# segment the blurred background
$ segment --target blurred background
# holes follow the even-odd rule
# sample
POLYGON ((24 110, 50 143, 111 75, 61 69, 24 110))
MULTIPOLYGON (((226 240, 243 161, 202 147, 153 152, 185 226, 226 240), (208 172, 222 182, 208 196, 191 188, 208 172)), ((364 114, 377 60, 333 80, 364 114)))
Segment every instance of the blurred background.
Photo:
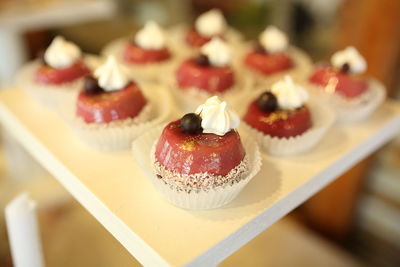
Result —
MULTIPOLYGON (((333 51, 353 44, 368 61, 367 75, 375 76, 387 86, 389 98, 400 98, 400 0, 232 0, 228 1, 206 0, 0 0, 0 83, 2 87, 12 86, 12 76, 16 69, 25 61, 35 57, 38 52, 46 48, 54 36, 59 34, 76 43, 86 52, 98 53, 107 42, 134 32, 148 19, 152 19, 167 27, 178 23, 191 22, 199 14, 212 8, 220 8, 231 25, 243 32, 248 39, 255 38, 268 24, 273 24, 287 32, 292 43, 308 52, 315 62, 328 60, 333 51)), ((223 262, 223 266, 400 266, 400 137, 359 164, 223 262)), ((64 189, 3 131, 2 134, 0 168, 0 205, 1 209, 20 191, 27 190, 38 203, 41 232, 47 266, 140 266, 124 248, 76 202, 72 199, 64 189)), ((0 213, 0 266, 12 266, 3 214, 0 213)))

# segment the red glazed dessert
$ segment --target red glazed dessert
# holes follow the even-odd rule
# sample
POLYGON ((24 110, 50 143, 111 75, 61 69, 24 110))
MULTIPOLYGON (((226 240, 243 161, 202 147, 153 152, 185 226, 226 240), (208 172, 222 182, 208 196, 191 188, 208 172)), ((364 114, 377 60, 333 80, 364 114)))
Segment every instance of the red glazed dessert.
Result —
POLYGON ((124 120, 130 118, 134 118, 138 116, 146 105, 147 101, 143 94, 137 85, 129 79, 124 69, 117 62, 115 58, 110 56, 104 64, 96 69, 94 73, 95 77, 85 77, 83 90, 79 93, 76 106, 76 115, 81 118, 87 123, 108 123, 114 121, 124 120))
POLYGON ((166 46, 166 39, 165 34, 163 30, 156 22, 152 21, 147 21, 144 27, 137 32, 133 40, 128 42, 123 49, 122 54, 122 58, 125 62, 137 64, 155 63, 164 61, 169 59, 171 56, 170 52, 166 46))
POLYGON ((66 40, 62 36, 57 36, 43 54, 38 57, 42 64, 34 73, 34 81, 40 84, 57 85, 72 82, 89 74, 90 72, 89 68, 87 67, 82 59, 82 53, 79 47, 73 43, 66 40))
POLYGON ((367 82, 356 76, 347 74, 346 72, 329 67, 318 67, 309 79, 310 82, 323 87, 328 86, 326 85, 331 84, 335 87, 335 92, 346 98, 350 98, 349 99, 357 97, 367 91, 368 87, 367 82))
POLYGON ((224 18, 221 12, 217 9, 213 9, 209 11, 202 14, 196 19, 194 27, 190 28, 187 32, 185 38, 187 44, 193 47, 200 47, 204 45, 212 39, 218 37, 222 39, 226 28, 226 23, 224 18))
POLYGON ((144 49, 132 43, 128 43, 125 48, 123 54, 123 60, 130 63, 141 64, 157 62, 165 61, 171 57, 171 55, 168 49, 164 48, 160 49, 144 49))
POLYGON ((168 200, 178 206, 191 209, 206 209, 215 208, 226 204, 231 201, 255 174, 261 164, 257 147, 249 145, 246 141, 246 151, 236 130, 239 125, 240 120, 236 113, 230 110, 226 102, 221 102, 216 95, 207 99, 205 103, 199 106, 194 113, 188 113, 179 120, 169 123, 163 130, 160 137, 152 149, 153 170, 155 174, 152 178, 155 186, 162 194, 166 195, 168 200), (252 153, 247 156, 247 152, 252 153))
POLYGON ((253 128, 257 129, 265 134, 273 137, 284 138, 294 137, 300 135, 306 131, 311 128, 312 124, 310 112, 306 105, 298 109, 290 110, 285 110, 265 111, 261 110, 258 104, 257 99, 250 104, 250 105, 244 117, 244 121, 253 128))
POLYGON ((288 39, 285 33, 281 31, 277 28, 273 26, 268 26, 259 36, 258 45, 257 43, 256 47, 245 56, 244 61, 245 65, 249 68, 264 75, 269 75, 291 69, 294 67, 294 63, 287 51, 289 45, 288 43, 288 39))
POLYGON ((87 123, 108 123, 113 121, 136 117, 141 111, 147 102, 142 92, 135 83, 129 83, 124 89, 108 92, 103 91, 97 92, 88 92, 86 89, 81 91, 78 97, 76 114, 80 117, 87 123))
POLYGON ((365 60, 362 56, 355 48, 350 46, 333 54, 331 58, 331 66, 321 66, 317 67, 309 79, 310 82, 324 88, 329 93, 336 93, 344 98, 351 99, 358 97, 365 93, 368 89, 368 83, 357 75, 366 71, 367 65, 365 60))
POLYGON ((180 125, 180 121, 178 120, 168 124, 165 128, 156 146, 155 156, 157 161, 168 170, 180 173, 182 175, 187 175, 199 173, 209 173, 215 175, 226 175, 244 159, 245 152, 237 132, 232 130, 223 136, 212 134, 206 134, 202 133, 194 134, 188 134, 184 132, 180 125))
POLYGON ((84 63, 83 61, 79 61, 71 66, 63 69, 57 69, 50 66, 46 64, 42 65, 36 72, 34 78, 37 83, 48 84, 61 84, 71 82, 77 79, 87 75, 91 72, 84 63))
POLYGON ((294 137, 302 134, 312 127, 311 113, 305 103, 308 98, 308 95, 304 88, 300 87, 294 83, 290 77, 286 76, 284 80, 278 82, 273 85, 270 92, 263 93, 255 100, 251 102, 244 117, 244 121, 253 128, 271 137, 286 138, 294 137))
POLYGON ((208 63, 207 64, 208 58, 205 59, 205 64, 198 61, 198 59, 191 59, 184 61, 178 69, 176 73, 176 77, 178 85, 181 89, 192 88, 197 88, 205 91, 211 94, 214 93, 221 93, 232 87, 235 81, 234 78, 234 73, 231 67, 227 66, 222 67, 218 67, 212 66, 208 63))
POLYGON ((258 51, 252 51, 247 54, 245 58, 245 64, 250 68, 265 75, 268 75, 283 71, 290 69, 294 66, 292 59, 285 53, 278 53, 270 54, 266 52, 258 51))
POLYGON ((247 174, 249 169, 247 156, 238 133, 235 129, 239 126, 239 118, 234 112, 230 111, 226 102, 222 102, 215 96, 210 98, 203 104, 198 107, 195 113, 189 113, 185 115, 179 120, 169 123, 164 129, 158 141, 155 146, 154 155, 154 166, 158 178, 163 180, 166 184, 179 191, 184 191, 189 193, 194 190, 203 190, 207 191, 225 185, 232 185, 244 178, 247 174))

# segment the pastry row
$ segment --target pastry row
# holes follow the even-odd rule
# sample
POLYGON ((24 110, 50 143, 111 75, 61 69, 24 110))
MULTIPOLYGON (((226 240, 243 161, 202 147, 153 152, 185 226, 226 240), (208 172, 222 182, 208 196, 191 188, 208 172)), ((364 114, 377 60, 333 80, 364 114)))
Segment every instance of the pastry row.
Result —
POLYGON ((361 77, 367 66, 365 60, 354 47, 349 47, 332 55, 330 64, 313 65, 305 53, 290 45, 286 34, 272 26, 266 28, 255 43, 244 42, 239 33, 227 25, 219 10, 212 10, 200 16, 192 27, 177 27, 166 31, 153 22, 149 22, 131 38, 125 38, 113 42, 104 49, 104 57, 83 54, 79 47, 61 37, 56 37, 40 58, 24 66, 18 73, 16 79, 17 85, 45 106, 58 110, 80 138, 90 145, 101 150, 128 149, 132 144, 136 160, 145 170, 156 187, 172 204, 191 209, 215 208, 229 203, 257 173, 262 163, 258 146, 265 152, 272 155, 292 155, 306 152, 317 145, 335 122, 365 120, 385 98, 385 89, 377 80, 361 77))

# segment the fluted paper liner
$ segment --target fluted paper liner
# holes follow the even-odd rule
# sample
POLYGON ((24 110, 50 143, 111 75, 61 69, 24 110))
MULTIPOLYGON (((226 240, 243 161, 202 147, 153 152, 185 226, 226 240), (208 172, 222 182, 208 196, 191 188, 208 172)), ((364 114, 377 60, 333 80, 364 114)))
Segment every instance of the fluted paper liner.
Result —
POLYGON ((168 75, 172 75, 173 71, 176 67, 177 63, 181 60, 178 56, 180 54, 167 45, 170 50, 171 54, 171 58, 164 61, 147 63, 143 64, 138 64, 128 63, 123 60, 123 52, 128 41, 128 38, 121 38, 111 42, 102 50, 102 54, 105 56, 113 55, 118 59, 120 63, 124 65, 127 70, 132 78, 139 81, 150 82, 159 82, 163 76, 168 75))
MULTIPOLYGON (((310 110, 312 122, 312 127, 302 134, 295 137, 283 138, 273 137, 265 134, 257 129, 253 128, 244 121, 243 120, 241 126, 252 136, 254 137, 257 142, 262 148, 265 151, 269 154, 277 156, 286 156, 299 154, 310 150, 319 143, 335 121, 335 114, 332 109, 319 103, 315 100, 311 100, 306 104, 310 110)), ((248 99, 243 99, 240 105, 242 106, 240 114, 243 116, 247 110, 248 106, 262 91, 259 91, 248 96, 248 99)), ((238 102, 235 106, 239 107, 238 102)))
POLYGON ((168 92, 161 89, 151 88, 151 90, 144 90, 145 86, 140 86, 148 102, 137 117, 106 123, 85 123, 82 118, 76 116, 76 99, 71 103, 65 103, 61 111, 61 114, 79 137, 85 142, 96 149, 107 151, 112 150, 129 149, 132 141, 136 138, 150 129, 164 122, 170 118, 173 113, 171 105, 171 99, 168 92))
POLYGON ((35 72, 40 66, 39 61, 34 61, 26 64, 18 71, 15 78, 16 86, 24 91, 37 102, 44 106, 51 108, 57 107, 59 103, 65 99, 72 99, 76 96, 77 92, 83 85, 83 80, 79 79, 73 82, 57 85, 49 85, 37 83, 34 80, 34 76, 35 72))
POLYGON ((133 141, 132 148, 133 156, 137 164, 141 168, 157 190, 162 194, 165 199, 174 205, 183 208, 196 210, 217 208, 225 205, 232 201, 255 175, 258 173, 261 167, 261 156, 257 144, 245 135, 240 135, 248 158, 249 173, 242 179, 232 185, 228 184, 206 191, 202 190, 192 191, 190 193, 173 189, 156 176, 153 165, 154 159, 154 144, 159 138, 164 127, 157 127, 133 141))
POLYGON ((332 109, 336 112, 338 122, 343 123, 361 121, 369 117, 378 107, 385 99, 386 95, 386 90, 383 84, 377 80, 369 78, 368 81, 368 87, 367 91, 358 97, 351 99, 347 99, 337 94, 333 93, 329 93, 324 90, 323 87, 313 84, 309 82, 306 82, 306 86, 310 91, 311 93, 320 98, 333 108, 332 109))
MULTIPOLYGON (((72 82, 61 84, 54 85, 50 85, 38 83, 34 81, 34 77, 36 70, 42 65, 37 59, 28 63, 21 67, 16 74, 15 78, 15 82, 17 87, 23 90, 36 101, 42 105, 51 108, 56 108, 65 101, 71 101, 76 97, 79 90, 83 85, 83 80, 84 79, 80 78, 72 82)), ((97 57, 92 55, 85 55, 84 58, 85 63, 89 69, 93 69, 96 65, 97 57)))

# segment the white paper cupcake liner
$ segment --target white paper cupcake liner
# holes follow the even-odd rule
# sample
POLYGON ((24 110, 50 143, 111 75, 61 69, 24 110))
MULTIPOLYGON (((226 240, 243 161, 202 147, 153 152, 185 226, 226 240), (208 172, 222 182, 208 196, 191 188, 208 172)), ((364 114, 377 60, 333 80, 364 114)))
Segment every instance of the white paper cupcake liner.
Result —
POLYGON ((252 49, 252 46, 248 45, 244 52, 243 50, 240 64, 241 64, 244 74, 252 78, 258 86, 263 86, 267 88, 271 87, 274 83, 279 81, 283 79, 287 75, 291 76, 294 81, 297 82, 303 81, 304 79, 308 78, 312 71, 313 67, 312 61, 308 55, 303 51, 293 46, 289 48, 288 52, 290 56, 294 63, 294 67, 288 70, 282 71, 269 75, 265 75, 254 70, 249 68, 244 62, 244 58, 246 54, 252 49))
POLYGON ((255 175, 258 173, 261 167, 261 156, 257 144, 249 138, 247 136, 241 135, 242 140, 248 159, 248 163, 249 173, 241 180, 231 185, 230 184, 205 191, 203 190, 196 190, 188 192, 175 190, 173 189, 161 179, 159 179, 154 171, 152 153, 154 144, 159 138, 164 127, 156 127, 151 130, 134 141, 132 145, 132 150, 134 158, 136 162, 153 184, 156 189, 162 194, 165 199, 174 205, 183 208, 196 210, 217 208, 225 205, 232 201, 255 175))
MULTIPOLYGON (((34 77, 36 70, 42 65, 38 60, 34 60, 24 65, 17 73, 15 77, 15 82, 17 87, 25 91, 29 95, 36 101, 42 105, 53 109, 59 107, 65 101, 70 101, 75 98, 79 90, 83 85, 83 80, 84 79, 80 78, 75 81, 68 83, 56 85, 52 85, 40 84, 34 81, 34 77)), ((84 60, 89 69, 93 70, 96 65, 97 67, 98 57, 91 55, 85 55, 84 60)))
POLYGON ((182 60, 179 56, 178 58, 179 53, 172 48, 174 47, 170 47, 171 53, 171 58, 165 61, 145 64, 129 64, 123 60, 123 53, 125 46, 128 41, 128 38, 121 38, 108 43, 102 51, 101 54, 105 56, 113 55, 118 59, 121 64, 123 64, 128 71, 131 77, 132 78, 138 81, 151 82, 160 82, 163 76, 168 75, 172 75, 172 73, 176 67, 178 62, 182 60))
POLYGON ((139 115, 135 118, 101 124, 84 122, 82 118, 76 116, 76 99, 71 103, 65 103, 60 113, 78 136, 87 144, 96 149, 106 151, 114 150, 129 149, 132 141, 136 138, 150 129, 170 119, 174 115, 174 111, 171 105, 172 100, 168 92, 162 88, 151 88, 151 90, 146 90, 142 84, 141 88, 148 102, 139 115))
MULTIPOLYGON (((173 46, 175 50, 179 51, 180 56, 186 58, 197 54, 199 50, 199 47, 190 47, 186 42, 186 36, 189 26, 185 24, 179 24, 181 25, 176 25, 168 29, 168 34, 170 41, 171 45, 173 46)), ((224 35, 224 39, 228 45, 235 49, 242 46, 244 38, 242 34, 237 30, 231 27, 229 27, 224 35)))
POLYGON ((386 98, 386 90, 383 84, 375 79, 368 79, 368 87, 367 91, 360 96, 356 98, 350 100, 343 97, 337 94, 328 92, 321 87, 308 82, 307 81, 305 85, 314 96, 319 98, 326 103, 331 106, 336 113, 337 117, 337 121, 341 123, 345 123, 361 121, 369 117, 386 98))
MULTIPOLYGON (((335 114, 329 106, 326 106, 314 100, 310 100, 307 104, 311 114, 312 120, 312 127, 302 134, 295 137, 285 138, 271 137, 273 136, 266 135, 260 131, 252 127, 243 121, 241 126, 253 137, 266 153, 276 156, 286 156, 300 154, 310 150, 320 142, 329 129, 335 122, 335 114)), ((241 102, 241 107, 239 110, 239 114, 244 115, 247 110, 248 106, 262 91, 259 91, 249 96, 241 102)))
POLYGON ((31 97, 36 101, 42 105, 51 108, 56 108, 63 100, 68 99, 72 99, 76 96, 77 92, 81 87, 83 83, 82 79, 69 83, 57 85, 48 85, 36 83, 33 78, 36 70, 38 69, 40 65, 39 61, 34 61, 26 64, 18 71, 15 77, 15 82, 17 87, 23 90, 31 97))

